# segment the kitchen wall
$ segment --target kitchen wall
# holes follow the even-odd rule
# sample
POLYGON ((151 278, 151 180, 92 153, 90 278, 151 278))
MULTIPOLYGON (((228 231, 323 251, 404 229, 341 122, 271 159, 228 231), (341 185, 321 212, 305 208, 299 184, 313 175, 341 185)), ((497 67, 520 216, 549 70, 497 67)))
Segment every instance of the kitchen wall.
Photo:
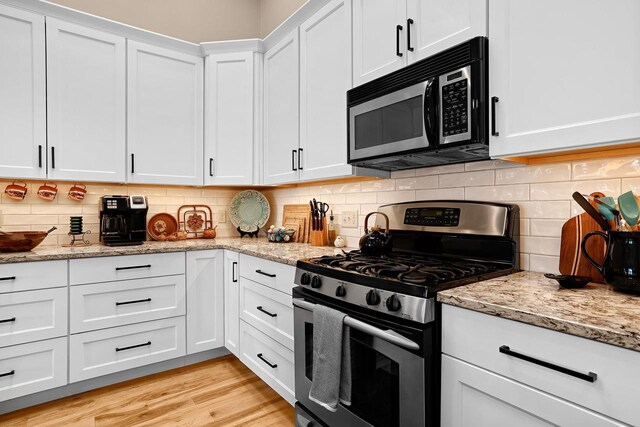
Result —
POLYGON ((54 3, 130 25, 195 43, 210 41, 257 38, 266 36, 306 1, 302 0, 134 0, 49 0, 54 3))
POLYGON ((66 194, 73 183, 58 183, 59 192, 55 200, 51 202, 40 199, 36 193, 43 181, 27 181, 30 190, 23 201, 15 201, 4 195, 4 188, 12 181, 0 180, 0 190, 2 194, 0 198, 0 223, 3 231, 36 230, 43 231, 55 226, 59 229, 46 238, 42 245, 59 245, 69 243, 70 238, 67 234, 69 230, 69 216, 83 215, 85 230, 91 230, 90 241, 97 242, 99 234, 99 217, 98 202, 100 196, 111 194, 127 195, 142 194, 148 197, 149 208, 148 219, 156 213, 167 212, 176 217, 179 206, 186 204, 204 204, 210 206, 213 212, 213 223, 218 225, 218 236, 222 237, 237 236, 235 229, 228 219, 227 211, 231 198, 240 190, 232 188, 206 188, 103 184, 87 184, 88 192, 83 202, 72 201, 66 194))
POLYGON ((603 158, 534 166, 529 166, 501 161, 488 161, 411 170, 393 173, 391 179, 326 185, 307 185, 290 188, 273 189, 265 192, 270 200, 273 213, 269 223, 281 225, 283 204, 307 203, 311 197, 330 203, 340 225, 342 211, 358 210, 360 227, 356 228, 340 228, 339 233, 346 237, 350 246, 357 245, 366 213, 374 211, 382 204, 429 199, 460 199, 511 202, 519 204, 521 211, 521 238, 522 267, 527 270, 546 272, 557 272, 561 227, 569 217, 582 212, 581 208, 572 200, 571 195, 575 190, 584 193, 599 191, 615 197, 629 189, 640 193, 640 156, 629 157, 603 158))

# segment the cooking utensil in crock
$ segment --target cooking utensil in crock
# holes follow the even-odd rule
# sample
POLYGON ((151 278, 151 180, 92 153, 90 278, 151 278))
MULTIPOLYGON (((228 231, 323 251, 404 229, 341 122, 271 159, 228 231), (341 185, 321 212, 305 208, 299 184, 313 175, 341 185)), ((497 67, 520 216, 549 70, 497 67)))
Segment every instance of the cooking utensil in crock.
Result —
POLYGON ((632 191, 628 191, 628 192, 621 194, 618 199, 618 207, 621 214, 624 219, 629 227, 633 227, 637 224, 640 213, 638 208, 638 204, 632 191))
POLYGON ((595 220, 602 229, 602 230, 607 231, 611 230, 611 226, 607 221, 589 202, 582 194, 576 191, 572 196, 575 201, 580 205, 589 216, 595 220))

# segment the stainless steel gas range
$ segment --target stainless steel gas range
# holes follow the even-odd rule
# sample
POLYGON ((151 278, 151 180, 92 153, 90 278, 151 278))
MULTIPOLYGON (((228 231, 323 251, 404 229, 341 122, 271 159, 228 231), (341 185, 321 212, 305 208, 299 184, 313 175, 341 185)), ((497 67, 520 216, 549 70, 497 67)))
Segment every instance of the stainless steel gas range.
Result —
POLYGON ((519 209, 516 205, 462 201, 425 201, 381 206, 380 211, 389 217, 394 249, 387 256, 366 256, 358 251, 298 261, 294 287, 296 419, 297 426, 438 426, 440 401, 440 309, 435 297, 438 291, 511 273, 519 268, 519 209), (331 412, 308 399, 312 380, 313 328, 313 310, 318 305, 328 306, 347 314, 343 324, 351 328, 350 340, 352 381, 351 406, 340 404, 336 412, 331 412))

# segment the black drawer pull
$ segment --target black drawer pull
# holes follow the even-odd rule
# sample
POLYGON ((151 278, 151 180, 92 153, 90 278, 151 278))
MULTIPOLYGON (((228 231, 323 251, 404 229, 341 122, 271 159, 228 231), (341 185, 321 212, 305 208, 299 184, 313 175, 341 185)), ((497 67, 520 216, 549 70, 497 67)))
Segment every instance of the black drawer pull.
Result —
POLYGON ((14 322, 16 321, 16 317, 13 317, 11 318, 0 320, 0 323, 7 323, 14 322))
POLYGON ((4 373, 0 374, 0 378, 1 377, 11 376, 15 374, 15 370, 11 370, 11 371, 4 373))
POLYGON ((277 315, 276 313, 272 313, 267 311, 261 306, 257 306, 256 309, 270 316, 271 317, 277 317, 277 315))
POLYGON ((16 280, 16 276, 11 276, 9 277, 4 277, 0 278, 0 281, 5 281, 16 280))
POLYGON ((236 274, 236 268, 238 263, 234 261, 233 263, 232 261, 232 282, 234 283, 238 282, 238 280, 236 274))
POLYGON ((491 112, 492 116, 491 125, 492 129, 491 132, 492 136, 499 136, 499 133, 496 128, 496 105, 499 101, 499 97, 495 96, 491 98, 491 112))
POLYGON ((118 348, 114 349, 116 350, 116 352, 133 349, 146 346, 150 346, 151 345, 151 341, 148 341, 148 342, 141 344, 134 345, 126 347, 118 348))
POLYGON ((276 274, 272 274, 264 272, 261 270, 259 269, 254 271, 257 273, 268 277, 275 278, 276 276, 276 274))
POLYGON ((541 366, 566 374, 592 383, 596 381, 597 377, 597 373, 590 372, 586 374, 548 362, 520 353, 511 350, 509 346, 505 345, 499 346, 499 351, 504 354, 541 366))
POLYGON ((260 354, 257 354, 257 357, 265 363, 270 367, 274 369, 277 368, 278 365, 277 364, 273 364, 271 363, 262 356, 262 353, 258 353, 260 354))
POLYGON ((121 302, 116 302, 115 304, 116 306, 132 304, 147 302, 151 302, 151 298, 147 298, 145 299, 136 300, 121 302))
POLYGON ((151 268, 151 265, 149 264, 145 265, 134 266, 124 267, 116 267, 116 271, 128 270, 137 269, 147 268, 151 268))

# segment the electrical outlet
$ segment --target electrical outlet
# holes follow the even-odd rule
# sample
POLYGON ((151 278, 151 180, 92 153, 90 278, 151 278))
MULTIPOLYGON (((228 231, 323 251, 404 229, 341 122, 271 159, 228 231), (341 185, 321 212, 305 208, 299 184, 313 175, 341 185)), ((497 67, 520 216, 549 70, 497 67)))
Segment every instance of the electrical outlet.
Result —
POLYGON ((357 228, 358 226, 358 211, 343 211, 342 214, 342 227, 349 228, 357 228))

